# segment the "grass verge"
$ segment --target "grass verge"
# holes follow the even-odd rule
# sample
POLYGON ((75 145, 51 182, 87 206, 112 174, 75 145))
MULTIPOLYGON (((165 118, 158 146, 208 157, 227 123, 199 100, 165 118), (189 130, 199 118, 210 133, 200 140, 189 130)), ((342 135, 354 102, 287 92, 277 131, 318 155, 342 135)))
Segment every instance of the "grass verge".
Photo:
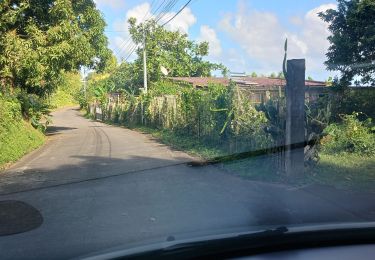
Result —
MULTIPOLYGON (((375 192, 375 156, 366 157, 354 154, 338 154, 336 155, 321 153, 319 162, 315 168, 307 170, 298 177, 292 180, 287 178, 282 174, 276 171, 275 165, 271 155, 261 155, 239 160, 225 162, 220 164, 220 167, 232 174, 248 179, 259 181, 277 183, 291 183, 297 185, 302 185, 315 183, 332 186, 336 188, 357 191, 375 192)), ((135 127, 131 129, 151 135, 165 144, 188 153, 197 157, 208 160, 214 158, 227 155, 227 153, 218 147, 208 146, 196 139, 186 136, 177 134, 167 130, 162 130, 146 127, 135 127)))
MULTIPOLYGON (((332 186, 341 189, 345 189, 357 191, 364 191, 375 192, 375 156, 362 156, 354 154, 338 154, 336 155, 321 153, 319 162, 315 168, 305 171, 298 179, 292 180, 288 179, 282 174, 278 173, 275 169, 274 163, 270 162, 272 155, 262 155, 240 160, 231 161, 221 164, 221 167, 236 175, 253 180, 276 183, 293 183, 299 185, 309 184, 314 183, 332 186)), ((150 134, 164 143, 173 147, 204 159, 210 159, 221 156, 226 156, 225 152, 218 148, 212 147, 208 147, 197 140, 184 136, 178 135, 170 131, 153 129, 146 127, 139 127, 135 130, 150 134)))
POLYGON ((224 151, 217 147, 210 147, 204 144, 197 139, 184 135, 180 135, 168 130, 162 130, 146 127, 137 127, 132 129, 145 133, 150 134, 159 140, 163 143, 172 147, 190 154, 194 156, 199 157, 203 159, 211 159, 216 157, 225 155, 224 151))
POLYGON ((343 189, 347 189, 359 191, 368 191, 375 192, 375 156, 363 156, 345 153, 345 154, 332 155, 326 154, 321 154, 321 158, 317 167, 313 171, 313 180, 318 183, 331 185, 343 189))
POLYGON ((267 155, 230 162, 223 164, 223 168, 231 173, 248 179, 267 182, 280 183, 291 183, 296 185, 315 184, 329 185, 339 189, 358 191, 375 192, 375 156, 366 157, 353 154, 339 154, 335 155, 321 153, 320 160, 316 166, 303 172, 299 177, 291 179, 286 178, 285 175, 276 172, 271 156, 267 155))
POLYGON ((43 144, 45 140, 44 134, 35 129, 29 124, 22 120, 18 121, 8 122, 7 127, 1 127, 0 130, 0 170, 4 169, 8 164, 16 161, 29 152, 37 148, 43 144))

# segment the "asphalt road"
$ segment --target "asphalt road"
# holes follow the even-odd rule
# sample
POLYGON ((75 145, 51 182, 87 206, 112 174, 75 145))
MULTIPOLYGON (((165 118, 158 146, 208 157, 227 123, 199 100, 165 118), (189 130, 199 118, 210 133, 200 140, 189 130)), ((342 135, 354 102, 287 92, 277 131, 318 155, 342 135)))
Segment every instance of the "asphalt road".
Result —
POLYGON ((370 221, 375 219, 375 202, 373 194, 362 194, 340 191, 327 187, 312 186, 296 187, 255 182, 239 178, 225 172, 216 166, 190 167, 185 163, 196 159, 184 153, 171 149, 146 135, 120 127, 110 126, 83 118, 76 109, 68 108, 54 113, 54 123, 49 131, 49 140, 44 147, 28 155, 6 171, 0 174, 0 200, 18 200, 28 203, 40 211, 43 217, 42 226, 28 232, 0 237, 0 259, 66 259, 113 247, 164 241, 170 236, 179 239, 237 231, 254 230, 281 225, 370 221))

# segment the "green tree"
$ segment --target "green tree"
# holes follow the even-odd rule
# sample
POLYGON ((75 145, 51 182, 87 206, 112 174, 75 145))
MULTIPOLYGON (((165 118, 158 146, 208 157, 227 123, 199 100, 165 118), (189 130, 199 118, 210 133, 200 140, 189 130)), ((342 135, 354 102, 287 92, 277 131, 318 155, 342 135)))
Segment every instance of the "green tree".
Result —
POLYGON ((139 71, 135 64, 131 63, 123 62, 113 71, 108 79, 108 83, 111 85, 115 86, 115 90, 124 90, 132 93, 136 92, 137 87, 136 83, 140 76, 142 71, 139 71))
POLYGON ((344 85, 348 85, 352 82, 354 78, 359 78, 358 82, 364 84, 375 84, 375 66, 374 62, 375 58, 375 4, 374 0, 338 0, 337 10, 330 9, 319 14, 322 19, 329 24, 329 29, 333 35, 328 37, 330 44, 327 54, 327 60, 325 63, 328 69, 332 71, 341 71, 341 81, 344 85))
POLYGON ((52 108, 57 108, 70 105, 77 104, 80 95, 80 91, 82 87, 82 80, 81 75, 77 72, 64 72, 58 85, 56 89, 53 94, 49 98, 49 102, 52 108))
POLYGON ((110 73, 116 70, 118 66, 118 64, 116 56, 112 54, 110 54, 107 60, 105 67, 103 71, 103 72, 107 73, 106 72, 110 73))
POLYGON ((277 78, 284 79, 285 79, 284 73, 283 72, 279 72, 277 76, 277 78))
POLYGON ((258 76, 256 72, 252 72, 251 75, 251 77, 256 78, 258 76))
POLYGON ((327 80, 325 82, 327 86, 332 86, 333 80, 332 76, 329 76, 327 80))
MULTIPOLYGON (((203 60, 203 57, 208 55, 209 47, 208 42, 197 43, 188 39, 187 34, 183 34, 177 31, 169 31, 160 26, 153 20, 144 23, 138 24, 134 17, 129 20, 129 30, 133 41, 137 44, 143 45, 144 35, 146 39, 147 69, 150 81, 154 82, 158 81, 163 77, 160 69, 162 65, 167 68, 169 72, 169 76, 211 76, 211 71, 221 69, 225 75, 226 73, 225 67, 220 64, 216 64, 203 60)), ((138 57, 134 63, 138 71, 143 72, 143 46, 137 49, 138 57)), ((140 86, 143 81, 143 77, 140 73, 137 82, 140 86)))
POLYGON ((93 0, 46 0, 42 1, 34 0, 3 0, 0 4, 0 83, 3 87, 8 86, 12 88, 19 87, 27 92, 43 96, 53 92, 61 78, 63 72, 76 71, 83 65, 99 71, 104 70, 110 57, 111 53, 107 47, 107 39, 104 33, 105 23, 93 0))
POLYGON ((222 66, 221 70, 222 76, 226 78, 229 77, 230 73, 230 71, 227 67, 223 66, 222 66))

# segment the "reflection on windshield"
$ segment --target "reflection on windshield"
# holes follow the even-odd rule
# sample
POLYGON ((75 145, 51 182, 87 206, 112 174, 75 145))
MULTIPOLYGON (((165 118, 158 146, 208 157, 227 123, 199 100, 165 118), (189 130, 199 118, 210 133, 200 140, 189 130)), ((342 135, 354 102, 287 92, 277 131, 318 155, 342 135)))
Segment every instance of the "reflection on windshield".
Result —
POLYGON ((307 1, 303 3, 248 1, 227 1, 219 4, 214 1, 115 1, 83 0, 14 1, 6 0, 0 3, 0 237, 2 259, 25 258, 46 259, 75 257, 116 246, 132 247, 134 243, 139 245, 236 232, 258 231, 276 227, 306 227, 317 224, 372 222, 375 218, 375 116, 374 63, 375 43, 373 38, 375 11, 372 1, 342 0, 328 4, 323 1, 307 1))

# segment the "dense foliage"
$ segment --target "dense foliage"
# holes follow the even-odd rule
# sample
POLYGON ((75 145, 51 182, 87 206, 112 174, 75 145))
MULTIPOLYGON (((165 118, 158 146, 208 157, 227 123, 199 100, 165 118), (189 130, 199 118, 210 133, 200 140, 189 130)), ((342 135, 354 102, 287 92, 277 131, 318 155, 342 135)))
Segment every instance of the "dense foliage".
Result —
POLYGON ((326 101, 325 99, 326 104, 331 104, 331 113, 332 121, 340 121, 340 114, 351 114, 357 111, 363 112, 358 116, 362 120, 368 117, 375 119, 375 101, 374 103, 375 95, 375 88, 371 87, 365 88, 347 88, 344 86, 339 84, 335 84, 331 89, 331 95, 327 96, 326 101))
POLYGON ((370 118, 364 121, 357 120, 360 113, 354 113, 350 115, 342 115, 342 122, 330 124, 323 132, 327 135, 321 140, 323 151, 333 154, 341 153, 343 152, 360 154, 367 155, 375 155, 375 128, 373 123, 370 118))
POLYGON ((43 134, 39 131, 34 129, 29 124, 22 120, 21 111, 21 106, 17 98, 2 95, 0 92, 0 155, 0 169, 8 162, 16 161, 26 153, 39 146, 44 142, 43 134))
POLYGON ((0 3, 0 83, 3 89, 10 88, 20 88, 31 94, 42 96, 52 93, 56 87, 63 71, 77 71, 82 65, 100 70, 104 69, 110 56, 110 52, 107 47, 107 39, 104 34, 105 23, 100 13, 96 8, 94 1, 90 0, 47 0, 43 1, 31 0, 5 0, 0 3))
POLYGON ((58 108, 66 106, 78 104, 81 95, 83 95, 82 90, 82 84, 81 75, 76 72, 71 72, 69 73, 63 73, 60 81, 57 86, 56 90, 49 98, 49 103, 52 108, 58 108))
MULTIPOLYGON (((88 77, 88 85, 85 99, 80 99, 81 107, 85 107, 90 103, 97 102, 105 106, 108 100, 107 93, 119 92, 128 96, 141 94, 140 89, 143 85, 143 41, 146 40, 147 67, 149 86, 149 93, 145 97, 169 94, 177 94, 171 90, 177 86, 165 87, 169 84, 165 81, 161 71, 161 67, 168 68, 168 76, 209 76, 213 70, 221 69, 225 75, 227 70, 222 64, 214 64, 207 61, 203 60, 204 56, 208 55, 209 47, 207 42, 199 43, 189 40, 187 35, 183 34, 178 31, 169 31, 160 26, 153 19, 139 25, 133 17, 129 21, 129 30, 133 41, 139 46, 137 50, 137 57, 134 62, 128 62, 124 61, 119 65, 100 73, 91 73, 88 77)), ((192 95, 196 93, 193 90, 192 95)))
POLYGON ((97 115, 99 119, 132 127, 145 126, 163 131, 167 130, 185 138, 197 140, 201 144, 220 149, 228 154, 260 149, 269 147, 272 142, 271 137, 264 130, 268 122, 263 112, 258 112, 250 102, 235 86, 226 87, 219 85, 211 85, 204 89, 196 89, 189 86, 180 86, 167 81, 157 83, 149 93, 136 96, 126 92, 121 98, 120 102, 104 100, 100 105, 103 115, 97 115))
POLYGON ((116 91, 123 91, 131 93, 137 93, 140 86, 138 76, 139 72, 136 67, 133 63, 122 62, 122 63, 115 67, 111 71, 107 71, 103 73, 90 73, 88 77, 88 90, 89 94, 88 99, 90 101, 90 93, 95 92, 99 88, 106 93, 116 91))
MULTIPOLYGON (((135 18, 129 19, 129 30, 132 38, 135 43, 143 46, 144 37, 145 37, 147 58, 147 70, 149 74, 149 80, 154 83, 162 78, 161 66, 167 68, 169 76, 210 76, 212 70, 222 70, 225 75, 227 70, 222 64, 216 64, 203 60, 203 57, 208 55, 209 51, 209 47, 207 42, 197 43, 188 39, 188 35, 180 33, 179 31, 169 31, 160 26, 153 20, 144 23, 138 24, 135 18)), ((141 85, 143 81, 143 63, 142 48, 137 49, 138 57, 134 63, 135 69, 138 73, 138 83, 141 85)))
POLYGON ((373 61, 375 60, 375 25, 373 21, 375 20, 375 2, 372 0, 338 0, 337 10, 330 9, 323 13, 320 13, 320 16, 324 21, 329 23, 329 29, 333 35, 327 37, 331 44, 327 53, 327 60, 325 63, 328 69, 335 71, 337 70, 341 72, 341 81, 348 85, 353 79, 364 84, 375 85, 375 65, 373 61))
POLYGON ((51 120, 49 116, 51 104, 55 107, 72 102, 72 96, 76 94, 81 84, 78 71, 82 65, 100 71, 104 71, 113 64, 113 59, 107 46, 108 42, 104 32, 105 23, 93 0, 2 0, 0 4, 0 148, 1 152, 0 161, 0 166, 7 162, 18 160, 23 154, 37 147, 43 143, 43 132, 51 120), (32 126, 40 131, 34 130, 32 126))

